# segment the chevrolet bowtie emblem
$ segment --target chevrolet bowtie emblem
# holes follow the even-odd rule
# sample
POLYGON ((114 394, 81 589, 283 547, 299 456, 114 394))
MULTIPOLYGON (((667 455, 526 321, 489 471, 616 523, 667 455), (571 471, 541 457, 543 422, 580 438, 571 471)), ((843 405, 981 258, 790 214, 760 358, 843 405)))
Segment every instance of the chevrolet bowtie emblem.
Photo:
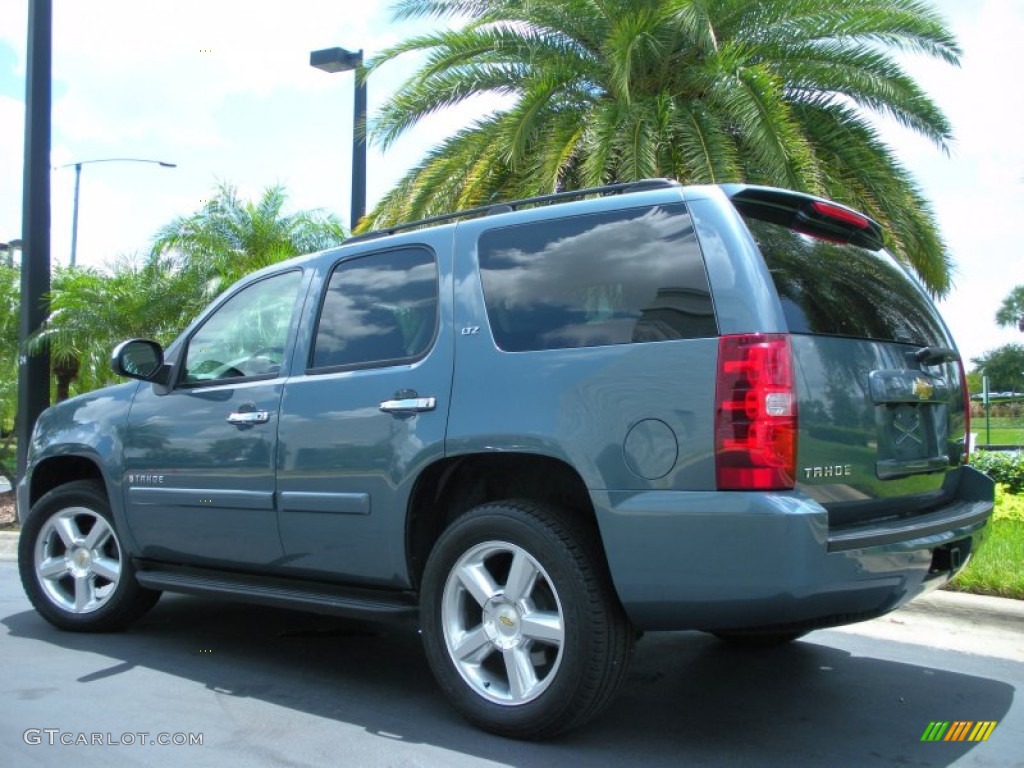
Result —
POLYGON ((934 392, 934 385, 924 378, 917 378, 913 383, 912 392, 921 400, 929 400, 932 396, 934 392))

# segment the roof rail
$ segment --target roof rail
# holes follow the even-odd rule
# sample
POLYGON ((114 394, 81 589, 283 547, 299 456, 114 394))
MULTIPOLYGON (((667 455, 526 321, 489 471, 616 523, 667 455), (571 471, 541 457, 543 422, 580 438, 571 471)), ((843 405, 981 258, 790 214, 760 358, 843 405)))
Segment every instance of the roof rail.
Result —
POLYGON ((435 216, 376 230, 349 238, 345 243, 359 242, 386 236, 400 232, 466 218, 512 212, 524 206, 539 205, 566 201, 596 195, 607 195, 622 194, 682 186, 678 181, 664 178, 654 178, 561 192, 510 201, 503 201, 455 212, 435 216))

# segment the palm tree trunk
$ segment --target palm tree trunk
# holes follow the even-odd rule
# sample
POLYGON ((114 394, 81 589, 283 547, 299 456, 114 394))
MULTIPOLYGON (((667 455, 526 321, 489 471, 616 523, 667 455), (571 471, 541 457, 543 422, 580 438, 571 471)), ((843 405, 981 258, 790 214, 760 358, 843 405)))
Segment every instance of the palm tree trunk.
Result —
POLYGON ((53 372, 57 382, 56 401, 60 402, 70 398, 70 385, 79 372, 80 362, 76 357, 70 356, 65 358, 55 361, 53 365, 53 372))

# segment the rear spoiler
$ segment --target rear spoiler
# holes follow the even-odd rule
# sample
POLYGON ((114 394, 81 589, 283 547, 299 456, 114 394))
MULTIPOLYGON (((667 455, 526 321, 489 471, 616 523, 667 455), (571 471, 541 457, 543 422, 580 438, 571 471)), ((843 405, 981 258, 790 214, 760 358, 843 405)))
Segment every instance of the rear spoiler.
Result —
POLYGON ((872 250, 879 250, 885 246, 882 228, 877 222, 851 208, 822 198, 777 188, 730 184, 721 187, 740 212, 749 217, 781 225, 817 238, 863 247, 872 250))

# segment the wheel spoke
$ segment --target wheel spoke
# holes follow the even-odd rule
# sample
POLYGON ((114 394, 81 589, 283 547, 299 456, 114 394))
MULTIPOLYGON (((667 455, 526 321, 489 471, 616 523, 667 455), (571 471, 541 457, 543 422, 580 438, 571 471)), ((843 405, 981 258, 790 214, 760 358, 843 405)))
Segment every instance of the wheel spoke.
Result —
POLYGON ((480 606, 484 606, 488 600, 495 596, 500 590, 482 563, 478 562, 469 562, 459 569, 458 576, 459 580, 480 606))
POLYGON ((513 557, 504 591, 505 598, 513 602, 517 602, 529 596, 532 591, 538 575, 538 571, 530 557, 521 550, 517 550, 513 557))
POLYGON ((494 647, 486 635, 482 626, 478 627, 465 633, 456 643, 452 652, 459 661, 470 664, 480 664, 494 651, 494 647))
POLYGON ((523 616, 521 622, 521 630, 524 637, 548 644, 561 646, 564 640, 564 629, 560 615, 555 612, 534 612, 523 616))
POLYGON ((75 603, 75 611, 82 612, 94 598, 94 584, 91 575, 87 574, 86 575, 76 576, 74 581, 75 603))
POLYGON ((83 546, 91 551, 100 548, 109 538, 112 534, 112 530, 108 524, 101 518, 97 518, 89 533, 86 537, 83 546))
POLYGON ((485 540, 464 551, 451 567, 445 582, 440 606, 443 637, 449 659, 470 689, 486 701, 503 706, 514 706, 535 700, 544 694, 557 678, 567 640, 566 624, 557 590, 545 568, 529 550, 520 544, 501 540, 485 540))
POLYGON ((62 557, 53 557, 46 560, 41 563, 38 568, 38 575, 45 579, 53 579, 58 578, 64 575, 68 572, 68 566, 66 560, 62 557))
POLYGON ((72 549, 81 538, 81 534, 72 516, 61 516, 54 521, 54 529, 67 549, 72 549))
POLYGON ((502 651, 509 682, 509 690, 513 701, 520 701, 528 697, 533 689, 538 685, 538 680, 528 652, 524 647, 519 647, 502 651))
POLYGON ((97 575, 111 582, 116 583, 120 575, 120 561, 106 557, 93 559, 92 564, 92 571, 97 575))

